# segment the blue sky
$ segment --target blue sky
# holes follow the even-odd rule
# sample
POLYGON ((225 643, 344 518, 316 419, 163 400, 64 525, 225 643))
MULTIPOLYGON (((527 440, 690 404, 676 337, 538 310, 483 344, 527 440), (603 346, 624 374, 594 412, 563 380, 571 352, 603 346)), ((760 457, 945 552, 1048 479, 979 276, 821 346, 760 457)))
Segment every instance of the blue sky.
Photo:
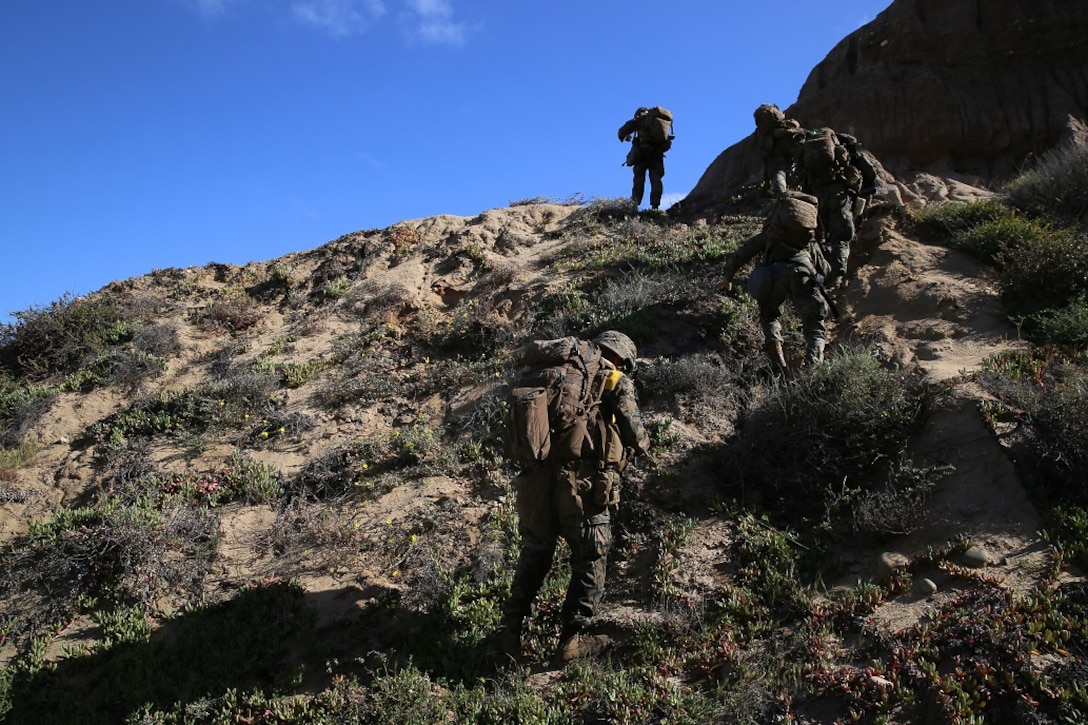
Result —
POLYGON ((614 198, 630 193, 630 173, 615 131, 640 105, 663 105, 674 111, 676 141, 666 160, 665 206, 685 196, 719 153, 752 131, 751 111, 761 103, 792 104, 809 72, 844 36, 875 18, 891 0, 780 0, 774 3, 614 0, 527 2, 520 0, 9 0, 0 7, 0 188, 0 322, 12 322, 10 314, 162 268, 265 260, 321 245, 344 234, 438 214, 472 215, 525 198, 614 198))

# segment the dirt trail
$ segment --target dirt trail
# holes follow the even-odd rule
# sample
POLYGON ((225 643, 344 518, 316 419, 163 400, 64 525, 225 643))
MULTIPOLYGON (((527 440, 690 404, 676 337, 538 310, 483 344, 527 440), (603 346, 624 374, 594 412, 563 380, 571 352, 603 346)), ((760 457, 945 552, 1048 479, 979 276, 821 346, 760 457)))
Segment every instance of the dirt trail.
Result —
MULTIPOLYGON (((923 524, 913 533, 879 544, 866 540, 847 554, 847 574, 828 586, 851 588, 861 581, 880 582, 890 562, 906 563, 928 550, 942 547, 963 537, 976 547, 977 561, 960 561, 1020 592, 1033 586, 1047 558, 1046 547, 1038 536, 1042 521, 1026 496, 1014 465, 982 418, 977 406, 987 393, 963 375, 977 369, 985 357, 1022 346, 1004 314, 993 269, 952 249, 925 244, 902 233, 888 217, 874 219, 861 230, 851 281, 837 296, 842 313, 834 330, 835 341, 842 344, 869 344, 875 346, 885 360, 909 370, 920 369, 931 382, 944 384, 945 393, 910 446, 917 466, 953 466, 928 500, 923 524)), ((678 556, 682 563, 674 578, 678 589, 695 597, 727 581, 732 522, 712 517, 698 523, 678 556)), ((965 583, 935 570, 914 571, 915 589, 880 606, 872 618, 876 624, 899 630, 916 624, 965 583)))
MULTIPOLYGON (((856 340, 874 343, 890 361, 921 369, 931 381, 947 383, 947 391, 910 447, 918 465, 951 465, 955 470, 942 481, 928 502, 926 523, 913 533, 889 543, 886 551, 860 555, 851 574, 861 579, 879 577, 886 566, 880 555, 911 557, 961 538, 971 541, 980 560, 960 562, 978 567, 1016 590, 1029 587, 1045 561, 1046 549, 1038 535, 1042 521, 1026 496, 1015 467, 981 417, 977 404, 988 395, 963 375, 977 370, 986 357, 1005 351, 1025 347, 1006 318, 993 269, 955 250, 926 244, 904 236, 891 222, 864 228, 860 240, 860 264, 842 299, 847 312, 837 331, 839 340, 856 340)), ((935 572, 915 572, 916 590, 879 608, 875 619, 897 629, 914 623, 958 585, 954 578, 935 572), (936 591, 921 580, 930 579, 936 591)))

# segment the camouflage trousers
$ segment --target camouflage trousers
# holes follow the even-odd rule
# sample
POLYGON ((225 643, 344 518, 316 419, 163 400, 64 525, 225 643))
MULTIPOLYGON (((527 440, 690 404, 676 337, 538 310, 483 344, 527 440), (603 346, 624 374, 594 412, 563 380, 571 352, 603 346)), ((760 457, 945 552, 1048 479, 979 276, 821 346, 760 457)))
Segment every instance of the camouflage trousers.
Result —
POLYGON ((551 502, 557 518, 557 531, 544 531, 530 528, 519 522, 522 544, 509 597, 502 608, 505 616, 525 617, 530 615, 532 604, 553 564, 559 539, 563 539, 569 547, 571 573, 561 614, 564 625, 582 628, 592 619, 603 596, 606 576, 607 556, 612 544, 611 519, 609 509, 593 503, 589 495, 583 496, 577 492, 578 481, 587 482, 589 467, 583 463, 579 472, 570 467, 556 471, 552 486, 551 502))
POLYGON ((846 277, 851 247, 856 235, 853 214, 853 197, 844 183, 837 182, 817 189, 814 192, 819 201, 819 214, 825 235, 825 252, 832 269, 832 278, 846 277))
POLYGON ((644 195, 646 175, 650 178, 650 204, 655 209, 659 207, 663 193, 663 178, 665 174, 663 153, 650 150, 643 146, 639 160, 633 167, 633 182, 631 198, 637 206, 641 204, 644 195))
POLYGON ((790 186, 790 178, 793 162, 791 158, 785 158, 778 156, 770 156, 765 159, 764 166, 764 180, 767 185, 772 196, 779 198, 785 196, 790 186))
POLYGON ((781 307, 789 299, 801 321, 806 344, 806 363, 822 363, 827 334, 826 321, 830 314, 830 307, 816 285, 814 271, 809 263, 801 264, 791 261, 780 261, 761 265, 753 271, 753 278, 758 274, 767 276, 766 281, 759 285, 758 295, 754 294, 759 307, 761 324, 770 355, 776 343, 780 346, 784 339, 780 321, 781 307))

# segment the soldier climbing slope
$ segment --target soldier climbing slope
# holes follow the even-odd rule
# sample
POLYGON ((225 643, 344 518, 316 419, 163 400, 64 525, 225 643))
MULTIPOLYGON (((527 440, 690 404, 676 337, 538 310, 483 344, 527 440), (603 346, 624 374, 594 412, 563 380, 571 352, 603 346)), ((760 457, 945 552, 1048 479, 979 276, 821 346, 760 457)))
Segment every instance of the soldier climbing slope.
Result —
POLYGON ((639 412, 634 385, 629 375, 634 371, 637 352, 633 340, 619 331, 606 331, 590 342, 571 337, 529 343, 522 355, 522 363, 528 367, 513 387, 507 437, 507 454, 524 468, 515 480, 521 549, 509 596, 503 607, 503 619, 498 633, 501 649, 515 661, 520 659, 522 626, 553 563, 559 537, 569 545, 571 574, 561 612, 562 628, 555 662, 561 665, 578 658, 595 655, 609 644, 605 636, 586 633, 604 593, 607 558, 612 543, 611 512, 619 503, 621 472, 631 458, 648 453, 650 441, 639 412))
POLYGON ((831 299, 822 285, 827 266, 817 242, 818 212, 816 198, 796 191, 788 191, 776 204, 766 221, 762 231, 748 240, 726 260, 719 289, 731 291, 733 278, 738 270, 759 254, 763 257, 748 278, 747 290, 758 303, 766 353, 776 375, 788 371, 782 345, 781 307, 788 298, 801 319, 806 346, 804 361, 806 365, 821 364, 827 337, 826 320, 833 310, 831 299))
POLYGON ((876 187, 877 171, 854 137, 837 133, 828 127, 808 131, 795 158, 802 190, 815 196, 819 201, 820 222, 825 236, 823 245, 831 270, 827 280, 827 287, 833 287, 843 282, 847 274, 851 247, 857 238, 854 220, 855 201, 861 196, 871 196, 876 187))
POLYGON ((799 123, 793 119, 789 119, 775 104, 762 104, 754 112, 755 127, 755 141, 764 164, 764 183, 775 198, 783 197, 790 186, 790 178, 796 155, 805 134, 799 123))

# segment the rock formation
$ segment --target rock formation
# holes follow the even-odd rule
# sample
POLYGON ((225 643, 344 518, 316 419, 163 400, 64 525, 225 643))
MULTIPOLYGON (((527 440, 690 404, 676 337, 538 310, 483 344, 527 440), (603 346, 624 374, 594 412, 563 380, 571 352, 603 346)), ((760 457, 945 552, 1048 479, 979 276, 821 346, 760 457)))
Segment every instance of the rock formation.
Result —
MULTIPOLYGON (((809 128, 827 126, 856 135, 896 175, 927 172, 975 180, 981 185, 999 184, 1038 154, 1067 141, 1088 143, 1088 3, 1078 0, 896 0, 874 20, 843 39, 811 73, 787 114, 809 128)), ((724 151, 706 171, 684 203, 691 208, 705 205, 761 177, 761 165, 750 136, 724 151)))

